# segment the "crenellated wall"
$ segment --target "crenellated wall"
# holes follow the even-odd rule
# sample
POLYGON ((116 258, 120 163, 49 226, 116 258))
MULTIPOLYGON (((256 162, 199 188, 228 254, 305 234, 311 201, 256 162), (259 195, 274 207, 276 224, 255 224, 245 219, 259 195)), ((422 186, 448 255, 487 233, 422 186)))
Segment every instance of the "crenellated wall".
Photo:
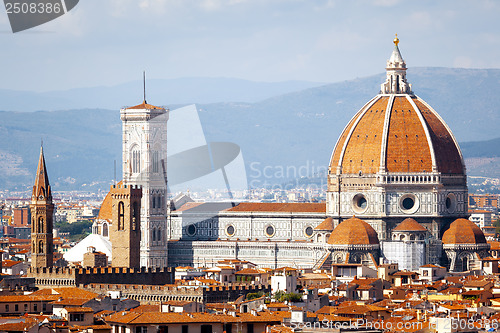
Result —
POLYGON ((115 284, 113 283, 128 284, 156 285, 173 284, 175 281, 175 268, 158 269, 141 267, 140 269, 113 267, 91 268, 84 269, 82 268, 75 269, 67 268, 60 268, 54 267, 52 268, 31 268, 27 276, 35 278, 36 285, 41 286, 82 286, 99 283, 104 284, 115 284))
POLYGON ((263 286, 232 284, 225 286, 182 286, 166 285, 168 286, 142 285, 112 284, 88 284, 85 288, 91 291, 102 294, 109 292, 120 292, 121 295, 144 303, 157 303, 171 300, 194 301, 208 303, 234 301, 239 297, 247 294, 261 291, 266 293, 271 291, 269 286, 263 286))

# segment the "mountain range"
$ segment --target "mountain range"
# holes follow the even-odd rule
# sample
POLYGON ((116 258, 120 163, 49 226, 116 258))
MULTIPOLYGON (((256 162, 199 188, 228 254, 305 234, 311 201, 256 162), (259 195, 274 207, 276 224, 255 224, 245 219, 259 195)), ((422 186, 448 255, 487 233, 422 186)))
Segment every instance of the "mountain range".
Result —
MULTIPOLYGON (((266 180, 271 183, 282 183, 285 179, 311 175, 327 166, 335 143, 343 128, 359 108, 378 92, 386 74, 377 75, 324 85, 312 82, 291 82, 271 84, 228 79, 189 79, 148 81, 148 102, 159 105, 167 104, 171 110, 187 104, 197 103, 200 119, 208 141, 228 141, 240 145, 245 162, 249 180, 258 179, 257 185, 266 180), (175 94, 162 85, 166 82, 179 89, 175 94)), ((41 139, 43 139, 49 173, 55 189, 106 189, 113 178, 113 160, 117 161, 117 175, 121 174, 121 125, 118 109, 124 104, 133 105, 142 101, 142 85, 140 81, 110 88, 90 88, 44 93, 0 91, 0 109, 9 110, 0 112, 0 188, 24 190, 32 185, 41 139), (45 109, 64 109, 57 111, 31 111, 45 109)), ((408 72, 408 81, 413 84, 413 91, 425 100, 443 117, 461 144, 469 174, 500 176, 497 166, 500 159, 500 135, 497 127, 500 122, 500 69, 410 68, 408 72)))

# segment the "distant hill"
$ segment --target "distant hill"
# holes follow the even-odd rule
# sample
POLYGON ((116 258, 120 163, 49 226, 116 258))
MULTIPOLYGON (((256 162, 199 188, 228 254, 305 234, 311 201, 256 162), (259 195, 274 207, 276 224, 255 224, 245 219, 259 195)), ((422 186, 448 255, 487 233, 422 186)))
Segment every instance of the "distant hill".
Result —
MULTIPOLYGON (((236 101, 241 102, 255 102, 278 95, 322 85, 323 83, 300 81, 270 82, 256 82, 247 80, 228 78, 181 78, 177 79, 147 79, 147 100, 159 104, 180 104, 228 102, 236 101)), ((37 92, 24 91, 0 90, 0 110, 26 112, 43 110, 80 109, 92 108, 109 109, 118 109, 126 105, 130 106, 135 105, 142 101, 143 95, 143 82, 139 80, 114 86, 108 86, 81 88, 59 91, 37 92)))
MULTIPOLYGON (((249 180, 259 179, 255 184, 263 184, 263 180, 279 184, 302 175, 310 176, 328 165, 331 153, 340 133, 349 120, 359 108, 378 92, 385 75, 379 75, 305 89, 268 98, 252 103, 243 101, 199 104, 200 116, 208 141, 229 141, 240 145, 246 163, 249 180)), ((81 188, 82 184, 96 183, 85 188, 106 188, 113 177, 113 160, 117 160, 118 174, 121 175, 121 124, 117 107, 113 110, 95 109, 27 113, 23 112, 0 112, 0 188, 27 187, 32 185, 38 154, 40 139, 44 139, 50 176, 60 189, 81 188)), ((409 70, 408 77, 415 93, 427 101, 444 119, 453 131, 462 148, 465 157, 473 158, 474 167, 468 167, 469 174, 484 174, 484 165, 493 173, 498 163, 488 158, 498 156, 500 113, 500 70, 451 69, 447 68, 415 68, 409 70)), ((137 103, 139 99, 129 94, 112 97, 126 105, 137 103)), ((150 97, 148 101, 157 104, 168 102, 168 98, 150 97)), ((167 105, 172 109, 189 103, 167 105)), ((191 102, 200 96, 188 89, 193 95, 191 102)), ((265 91, 265 86, 258 85, 258 91, 265 91)), ((22 94, 15 97, 22 101, 26 98, 22 94)), ((101 101, 108 93, 102 92, 101 101)))
POLYGON ((469 158, 475 158, 500 157, 500 138, 496 138, 491 140, 479 141, 465 142, 460 145, 463 155, 469 158))

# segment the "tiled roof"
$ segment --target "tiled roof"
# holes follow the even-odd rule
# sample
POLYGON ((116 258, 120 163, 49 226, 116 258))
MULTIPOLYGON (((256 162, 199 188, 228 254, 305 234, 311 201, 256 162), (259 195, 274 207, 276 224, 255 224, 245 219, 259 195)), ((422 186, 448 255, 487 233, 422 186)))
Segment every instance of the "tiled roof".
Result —
POLYGON ((260 275, 264 273, 258 269, 252 268, 245 268, 241 270, 236 272, 235 274, 242 275, 260 275))
POLYGON ((442 239, 443 244, 486 244, 486 240, 484 235, 480 228, 473 222, 467 219, 461 218, 451 223, 448 229, 444 233, 442 239))
POLYGON ((94 312, 92 308, 88 307, 68 307, 64 309, 69 313, 92 313, 94 312))
POLYGON ((2 263, 2 267, 5 268, 9 268, 15 266, 15 265, 23 263, 22 261, 5 260, 3 260, 2 263))
POLYGON ((141 104, 126 108, 127 109, 145 109, 152 110, 150 109, 165 110, 163 109, 165 108, 156 106, 146 103, 146 101, 144 101, 141 104))
POLYGON ((250 313, 237 313, 235 316, 224 314, 194 313, 173 313, 151 312, 140 313, 128 312, 118 312, 107 317, 106 320, 109 323, 118 323, 135 325, 148 324, 186 323, 233 323, 250 322, 273 323, 281 323, 282 319, 290 317, 290 312, 281 311, 267 312, 259 312, 256 317, 250 313))
POLYGON ((80 306, 89 301, 89 298, 65 298, 61 299, 58 299, 52 302, 53 305, 59 305, 64 307, 67 306, 80 306))
POLYGON ((281 302, 272 302, 268 304, 267 303, 267 308, 287 308, 290 307, 286 304, 281 302))
POLYGON ((159 305, 157 305, 143 304, 132 309, 129 311, 142 313, 145 312, 158 312, 159 310, 159 305))
POLYGON ((59 296, 55 295, 35 295, 32 294, 28 295, 10 295, 0 296, 0 303, 26 302, 35 302, 48 301, 52 301, 58 299, 59 296))
POLYGON ((0 324, 0 331, 3 332, 26 332, 31 331, 31 327, 32 328, 39 323, 38 322, 37 320, 32 318, 28 318, 24 317, 25 318, 20 319, 15 322, 8 322, 0 324))
POLYGON ((332 231, 334 230, 334 226, 333 219, 330 217, 329 217, 324 220, 316 227, 315 226, 314 230, 328 231, 332 231))
POLYGON ((35 291, 30 295, 55 295, 64 299, 66 298, 75 299, 85 299, 85 298, 89 300, 94 298, 99 295, 96 293, 79 288, 73 287, 60 287, 62 288, 57 288, 43 289, 35 291))
POLYGON ((500 242, 496 241, 488 241, 488 244, 490 244, 490 249, 493 250, 500 250, 500 242))
POLYGON ((412 218, 407 218, 404 220, 393 229, 393 231, 427 231, 427 229, 420 224, 415 220, 412 218))
POLYGON ((375 230, 366 222, 358 218, 354 217, 342 222, 337 226, 331 234, 328 240, 328 244, 334 244, 341 245, 339 244, 360 245, 372 245, 379 244, 378 236, 375 230))
POLYGON ((281 212, 304 213, 326 213, 326 203, 258 203, 242 202, 236 206, 226 210, 232 212, 281 212))

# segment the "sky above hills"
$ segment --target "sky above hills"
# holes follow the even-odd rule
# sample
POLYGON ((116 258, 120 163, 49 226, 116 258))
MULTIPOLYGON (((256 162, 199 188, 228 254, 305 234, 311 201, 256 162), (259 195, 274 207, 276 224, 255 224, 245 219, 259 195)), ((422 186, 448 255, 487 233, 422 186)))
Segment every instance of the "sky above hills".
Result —
MULTIPOLYGON (((12 34, 5 9, 0 9, 0 32, 1 50, 0 89, 45 91, 118 84, 137 80, 145 69, 149 78, 210 77, 231 77, 264 82, 299 80, 319 82, 335 82, 382 72, 393 46, 392 41, 396 32, 401 39, 400 48, 408 66, 432 66, 478 68, 500 68, 500 2, 492 0, 401 1, 395 0, 352 1, 316 0, 82 0, 74 9, 58 19, 26 31, 12 34)), ((150 101, 160 104, 168 101, 150 101)))

